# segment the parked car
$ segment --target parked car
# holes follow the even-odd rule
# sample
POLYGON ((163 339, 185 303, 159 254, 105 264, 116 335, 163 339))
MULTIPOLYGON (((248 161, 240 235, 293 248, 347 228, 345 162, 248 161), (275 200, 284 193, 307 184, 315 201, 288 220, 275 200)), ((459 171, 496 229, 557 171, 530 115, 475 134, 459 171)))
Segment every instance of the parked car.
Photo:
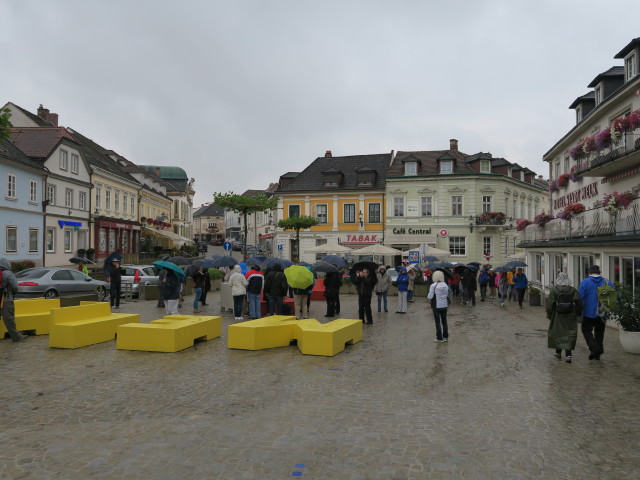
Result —
POLYGON ((211 240, 210 243, 213 246, 222 246, 224 242, 224 239, 218 238, 211 240))
POLYGON ((96 293, 99 301, 103 301, 107 297, 109 290, 109 283, 103 281, 97 280, 85 275, 76 269, 59 267, 38 267, 24 270, 17 273, 16 277, 19 286, 16 295, 17 298, 31 298, 43 296, 46 298, 54 298, 67 295, 80 294, 96 293))
POLYGON ((143 288, 147 285, 158 285, 158 275, 152 265, 123 265, 122 267, 126 269, 126 273, 122 275, 122 280, 123 288, 124 290, 124 284, 133 284, 132 290, 133 296, 138 296, 141 286, 143 288))
POLYGON ((203 241, 199 241, 197 244, 197 247, 198 253, 202 253, 206 254, 208 250, 208 247, 207 242, 203 241))
POLYGON ((242 251, 243 245, 243 243, 238 241, 232 241, 232 250, 237 251, 242 251))

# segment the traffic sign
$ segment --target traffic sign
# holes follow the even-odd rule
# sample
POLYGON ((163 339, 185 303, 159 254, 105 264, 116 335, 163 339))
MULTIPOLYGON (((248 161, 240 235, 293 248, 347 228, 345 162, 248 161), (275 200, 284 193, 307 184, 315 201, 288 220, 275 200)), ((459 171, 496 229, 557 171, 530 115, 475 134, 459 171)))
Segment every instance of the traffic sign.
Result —
POLYGON ((278 244, 277 247, 278 251, 282 251, 283 250, 283 246, 282 244, 278 244))
POLYGON ((441 237, 447 237, 448 233, 449 232, 445 229, 441 229, 439 233, 441 237))
POLYGON ((232 248, 232 243, 227 241, 223 243, 223 249, 227 251, 230 251, 232 248))

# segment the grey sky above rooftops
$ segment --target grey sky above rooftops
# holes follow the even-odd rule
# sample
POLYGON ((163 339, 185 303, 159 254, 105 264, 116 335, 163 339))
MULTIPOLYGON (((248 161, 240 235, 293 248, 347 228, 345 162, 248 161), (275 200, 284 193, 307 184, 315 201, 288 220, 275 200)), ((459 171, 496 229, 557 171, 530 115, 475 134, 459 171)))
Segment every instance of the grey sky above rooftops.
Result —
POLYGON ((273 1, 115 0, 107 2, 25 0, 0 2, 2 52, 2 104, 9 101, 35 113, 39 104, 60 115, 59 124, 74 128, 106 148, 110 148, 139 165, 179 165, 195 178, 196 206, 212 199, 212 192, 264 189, 287 171, 301 171, 328 149, 337 157, 403 151, 448 149, 450 137, 458 139, 460 150, 471 155, 482 150, 548 176, 541 156, 575 124, 574 112, 567 107, 578 97, 587 93, 590 80, 623 61, 612 58, 632 39, 639 36, 640 2, 623 0, 608 6, 596 1, 428 1, 327 0, 319 3, 294 0, 273 1))

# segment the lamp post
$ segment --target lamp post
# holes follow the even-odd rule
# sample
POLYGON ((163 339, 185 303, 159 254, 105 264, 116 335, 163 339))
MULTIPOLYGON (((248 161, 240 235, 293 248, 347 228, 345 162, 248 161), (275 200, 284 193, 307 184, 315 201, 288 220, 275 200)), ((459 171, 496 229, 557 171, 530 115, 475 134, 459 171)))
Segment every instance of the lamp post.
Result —
POLYGON ((474 217, 471 215, 469 218, 469 227, 471 234, 473 231, 474 225, 475 225, 474 221, 474 217))
POLYGON ((363 213, 360 209, 358 217, 359 219, 360 227, 363 228, 364 224, 363 218, 364 219, 363 213))

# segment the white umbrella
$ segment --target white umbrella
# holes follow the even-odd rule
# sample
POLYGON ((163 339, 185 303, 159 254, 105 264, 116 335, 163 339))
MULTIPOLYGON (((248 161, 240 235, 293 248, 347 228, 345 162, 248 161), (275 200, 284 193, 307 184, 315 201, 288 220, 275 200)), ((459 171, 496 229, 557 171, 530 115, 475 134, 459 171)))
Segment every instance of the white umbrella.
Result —
POLYGON ((393 248, 378 244, 374 244, 354 251, 351 253, 354 255, 401 255, 402 251, 393 248))
POLYGON ((328 254, 333 253, 338 254, 351 253, 352 249, 348 247, 341 245, 332 243, 325 244, 310 248, 305 250, 305 253, 326 253, 328 254))

